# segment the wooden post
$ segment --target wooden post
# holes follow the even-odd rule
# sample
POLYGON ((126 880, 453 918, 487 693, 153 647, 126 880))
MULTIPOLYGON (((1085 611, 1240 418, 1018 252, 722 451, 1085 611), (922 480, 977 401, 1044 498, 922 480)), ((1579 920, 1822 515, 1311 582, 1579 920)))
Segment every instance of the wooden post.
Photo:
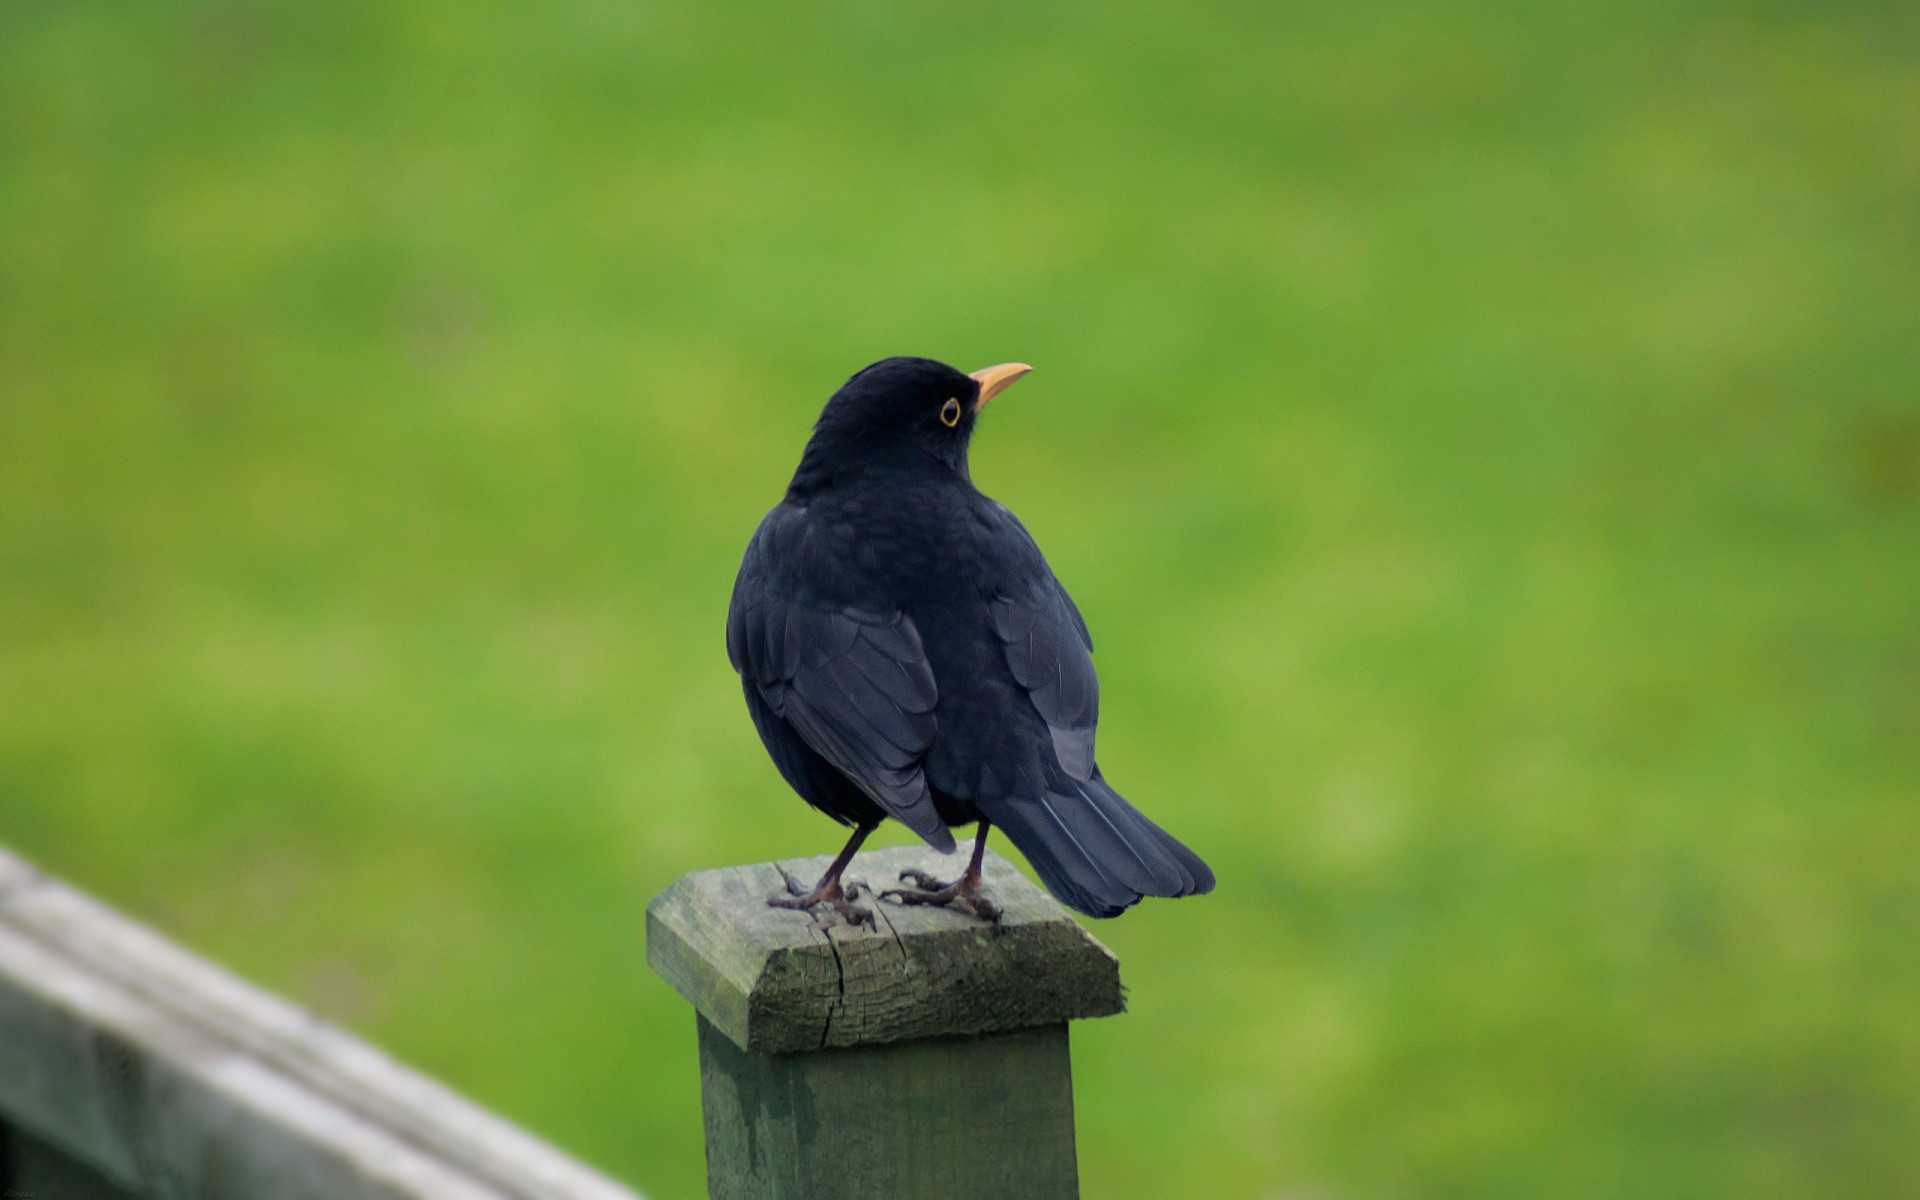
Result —
MULTIPOLYGON (((805 913, 767 907, 782 881, 770 863, 708 871, 684 876, 652 901, 647 912, 647 961, 696 1008, 710 1193, 713 1200, 857 1200, 904 1197, 914 1200, 1064 1200, 1078 1196, 1067 1021, 1123 1011, 1117 960, 1058 905, 1003 860, 987 854, 986 883, 1005 915, 999 928, 958 912, 859 898, 877 916, 878 930, 855 929, 836 918, 823 930, 805 913)), ((950 877, 964 868, 969 845, 950 858, 916 846, 883 850, 858 857, 846 876, 875 888, 891 887, 906 866, 950 877)), ((826 857, 784 864, 809 883, 828 865, 826 857)))

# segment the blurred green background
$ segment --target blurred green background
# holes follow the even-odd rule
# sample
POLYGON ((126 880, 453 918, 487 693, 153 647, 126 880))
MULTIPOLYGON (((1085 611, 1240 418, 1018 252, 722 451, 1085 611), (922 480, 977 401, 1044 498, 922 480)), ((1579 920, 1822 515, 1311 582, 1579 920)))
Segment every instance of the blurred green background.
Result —
POLYGON ((722 651, 722 615, 744 540, 781 491, 821 402, 856 367, 891 353, 1038 364, 975 440, 976 480, 1026 519, 1097 634, 1108 776, 1214 862, 1220 891, 1098 926, 1125 965, 1134 1011, 1075 1032, 1082 1163, 1088 1197, 1894 1197, 1920 1184, 1920 10, 1909 4, 1724 2, 834 5, 400 2, 133 4, 17 0, 0 6, 0 840, 268 987, 301 1000, 662 1200, 703 1195, 692 1016, 641 963, 642 905, 685 870, 832 850, 842 834, 787 793, 756 742, 722 651))

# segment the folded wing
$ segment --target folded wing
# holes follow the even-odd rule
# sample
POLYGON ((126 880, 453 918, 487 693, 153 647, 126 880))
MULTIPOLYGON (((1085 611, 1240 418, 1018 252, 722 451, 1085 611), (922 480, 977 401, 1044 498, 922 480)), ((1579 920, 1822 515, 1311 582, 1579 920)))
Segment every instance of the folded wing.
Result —
POLYGON ((918 630, 904 613, 813 602, 777 595, 750 561, 738 580, 728 621, 728 651, 734 667, 778 716, 885 811, 937 848, 951 850, 954 840, 935 809, 921 766, 936 733, 937 688, 918 630))
POLYGON ((1095 740, 1098 717, 1098 684, 1091 658, 1092 642, 1079 611, 1049 571, 1029 586, 990 600, 990 622, 1003 645, 1008 666, 1048 728, 1057 760, 1070 777, 1081 782, 1091 778, 1095 767, 1095 740))

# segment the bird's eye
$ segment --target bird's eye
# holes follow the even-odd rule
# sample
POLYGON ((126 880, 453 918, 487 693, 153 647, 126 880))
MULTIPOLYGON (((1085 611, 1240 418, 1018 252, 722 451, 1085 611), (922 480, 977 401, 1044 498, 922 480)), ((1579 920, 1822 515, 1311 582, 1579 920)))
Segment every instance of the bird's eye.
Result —
POLYGON ((944 424, 950 428, 957 426, 961 415, 961 408, 957 399, 948 398, 940 411, 940 418, 944 424))

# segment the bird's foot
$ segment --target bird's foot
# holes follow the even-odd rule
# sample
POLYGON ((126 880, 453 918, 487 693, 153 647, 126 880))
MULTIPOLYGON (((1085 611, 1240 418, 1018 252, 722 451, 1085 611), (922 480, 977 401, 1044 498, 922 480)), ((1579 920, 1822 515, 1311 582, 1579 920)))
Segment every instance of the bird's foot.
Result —
POLYGON ((831 910, 853 927, 864 925, 871 929, 878 929, 873 912, 854 903, 864 886, 856 881, 844 883, 837 877, 823 879, 811 889, 783 867, 779 867, 788 895, 771 897, 766 903, 771 907, 804 911, 813 916, 815 927, 824 930, 832 923, 819 909, 831 910))
POLYGON ((916 885, 916 890, 901 888, 889 889, 878 894, 883 899, 891 899, 902 904, 952 907, 972 914, 997 926, 1001 922, 1002 910, 986 896, 980 880, 971 873, 951 883, 942 883, 927 873, 916 869, 906 869, 899 872, 899 880, 916 885))

